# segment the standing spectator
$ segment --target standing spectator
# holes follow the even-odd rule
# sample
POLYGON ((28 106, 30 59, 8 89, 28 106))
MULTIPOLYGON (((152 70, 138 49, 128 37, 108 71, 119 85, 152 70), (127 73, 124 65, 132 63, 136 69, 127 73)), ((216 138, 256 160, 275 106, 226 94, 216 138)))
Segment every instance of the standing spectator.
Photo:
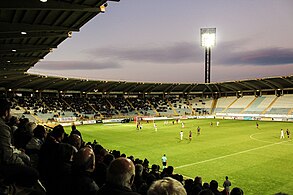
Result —
POLYGON ((227 195, 229 195, 230 191, 231 182, 229 180, 227 175, 225 178, 226 179, 223 184, 224 189, 224 193, 227 195))
POLYGON ((167 158, 165 154, 162 156, 162 166, 163 164, 162 169, 167 168, 167 158))
POLYGON ((105 185, 98 191, 98 195, 123 195, 121 194, 128 195, 139 195, 138 193, 131 191, 131 187, 133 183, 135 175, 135 168, 133 163, 131 160, 126 158, 120 157, 111 162, 111 163, 107 171, 107 181, 105 185))

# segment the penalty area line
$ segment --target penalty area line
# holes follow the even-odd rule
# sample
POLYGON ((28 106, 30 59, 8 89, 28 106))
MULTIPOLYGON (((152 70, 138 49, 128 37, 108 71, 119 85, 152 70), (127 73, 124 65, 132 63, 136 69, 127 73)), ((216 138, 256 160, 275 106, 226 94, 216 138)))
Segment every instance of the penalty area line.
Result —
POLYGON ((230 154, 221 156, 214 158, 209 159, 197 162, 183 165, 176 167, 173 168, 175 169, 179 169, 195 165, 202 164, 208 162, 214 161, 215 160, 222 159, 228 157, 234 156, 245 153, 261 149, 272 146, 277 145, 288 142, 289 141, 281 141, 283 142, 278 142, 266 145, 259 147, 254 148, 242 151, 230 154))

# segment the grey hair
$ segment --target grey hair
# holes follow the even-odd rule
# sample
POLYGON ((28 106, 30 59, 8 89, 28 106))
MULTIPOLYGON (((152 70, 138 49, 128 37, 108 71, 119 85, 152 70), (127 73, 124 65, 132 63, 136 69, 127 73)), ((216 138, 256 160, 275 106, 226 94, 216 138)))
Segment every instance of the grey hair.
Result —
POLYGON ((166 177, 162 179, 155 181, 150 187, 147 193, 147 195, 185 195, 187 194, 185 189, 182 184, 178 181, 170 177, 166 177))

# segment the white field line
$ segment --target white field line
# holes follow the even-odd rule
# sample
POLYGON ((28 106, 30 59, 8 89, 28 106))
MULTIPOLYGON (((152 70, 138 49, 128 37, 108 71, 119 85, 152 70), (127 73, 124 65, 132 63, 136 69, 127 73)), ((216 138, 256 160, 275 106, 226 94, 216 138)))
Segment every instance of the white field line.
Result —
POLYGON ((281 141, 283 142, 278 142, 266 145, 259 147, 246 150, 230 154, 209 159, 193 163, 183 165, 176 167, 174 167, 174 169, 178 169, 187 167, 199 164, 204 164, 202 163, 210 162, 215 160, 222 159, 228 157, 237 155, 245 153, 252 151, 258 150, 264 148, 266 148, 272 146, 277 145, 288 142, 289 141, 281 141))
POLYGON ((259 133, 257 133, 250 135, 250 139, 252 139, 260 142, 269 143, 273 143, 275 142, 266 141, 258 139, 253 137, 255 135, 262 134, 263 132, 259 133))

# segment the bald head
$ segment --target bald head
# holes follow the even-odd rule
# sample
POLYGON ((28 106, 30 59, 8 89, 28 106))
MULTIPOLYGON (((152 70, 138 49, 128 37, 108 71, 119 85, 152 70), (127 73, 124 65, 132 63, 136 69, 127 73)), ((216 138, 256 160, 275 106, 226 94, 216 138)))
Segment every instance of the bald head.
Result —
POLYGON ((121 157, 112 161, 108 169, 107 174, 107 181, 110 183, 121 186, 131 188, 131 184, 132 185, 135 173, 135 169, 134 165, 132 161, 126 158, 121 157))
POLYGON ((85 148, 81 148, 75 155, 73 159, 73 164, 74 168, 80 171, 86 171, 93 172, 93 171, 95 167, 95 157, 94 153, 92 149, 88 147, 83 147, 85 148))

